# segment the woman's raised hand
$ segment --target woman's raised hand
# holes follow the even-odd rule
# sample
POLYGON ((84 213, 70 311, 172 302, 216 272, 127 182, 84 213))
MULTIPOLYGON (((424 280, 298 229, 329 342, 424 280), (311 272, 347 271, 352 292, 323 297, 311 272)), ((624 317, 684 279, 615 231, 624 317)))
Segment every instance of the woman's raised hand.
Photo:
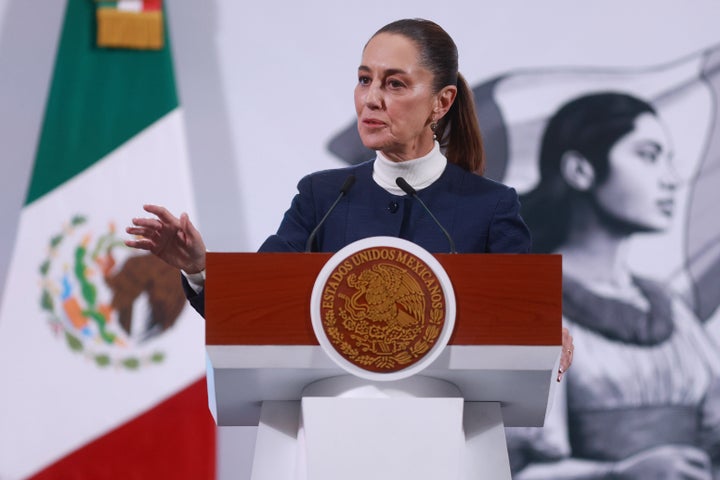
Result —
POLYGON ((125 244, 130 247, 149 251, 173 267, 180 269, 190 274, 199 272, 205 269, 206 249, 201 235, 189 219, 188 215, 184 213, 178 218, 173 215, 164 207, 155 205, 144 205, 144 210, 157 218, 132 218, 133 226, 127 227, 126 232, 135 236, 134 240, 126 240, 125 244))

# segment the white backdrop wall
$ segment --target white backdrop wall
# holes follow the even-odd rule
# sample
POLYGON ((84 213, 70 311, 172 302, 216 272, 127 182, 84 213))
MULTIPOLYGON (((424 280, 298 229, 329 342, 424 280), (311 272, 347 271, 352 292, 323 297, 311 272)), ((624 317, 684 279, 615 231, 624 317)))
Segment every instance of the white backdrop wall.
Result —
MULTIPOLYGON (((300 5, 254 4, 224 0, 205 1, 201 9, 196 2, 177 0, 169 4, 169 16, 181 99, 187 115, 188 141, 194 170, 199 211, 197 221, 202 227, 210 250, 254 250, 277 226, 301 176, 317 169, 344 165, 326 149, 327 141, 353 118, 352 91, 362 46, 372 32, 392 19, 417 16, 435 19, 453 35, 460 49, 460 67, 471 85, 515 69, 573 66, 608 67, 652 67, 720 43, 716 22, 720 15, 720 4, 712 0, 643 2, 588 2, 558 1, 548 4, 513 0, 505 2, 449 2, 440 8, 432 1, 397 2, 391 5, 376 0, 358 8, 317 1, 300 5)), ((63 9, 61 2, 43 1, 43 16, 28 2, 0 0, 0 90, 2 158, 2 228, 0 238, 0 279, 4 276, 32 161, 63 9)))
MULTIPOLYGON (((473 85, 494 75, 515 69, 578 66, 605 67, 631 67, 654 66, 720 42, 716 21, 720 12, 718 2, 702 1, 681 4, 673 1, 649 2, 531 2, 515 0, 503 2, 447 2, 441 6, 432 1, 394 2, 369 1, 360 7, 327 1, 246 4, 227 0, 206 3, 202 10, 190 2, 173 2, 170 12, 182 101, 192 122, 202 123, 213 137, 194 161, 212 172, 198 193, 201 220, 211 249, 253 250, 275 229, 295 190, 295 184, 304 173, 343 164, 325 149, 330 137, 354 118, 352 94, 362 47, 370 34, 389 21, 407 16, 436 19, 455 38, 460 50, 460 70, 473 85), (212 182, 235 175, 239 198, 223 198, 212 182), (224 225, 242 221, 246 231, 229 241, 224 225), (206 202, 222 211, 221 215, 203 206, 206 202), (227 156, 234 158, 230 168, 227 156), (198 30, 210 26, 208 33, 198 30)), ((190 123, 190 136, 202 141, 190 123)))
MULTIPOLYGON (((345 165, 325 147, 332 136, 352 122, 354 114, 352 94, 362 47, 370 34, 389 21, 405 17, 425 17, 439 22, 455 39, 460 49, 460 69, 472 86, 496 75, 516 70, 575 67, 642 68, 664 64, 719 44, 720 3, 715 0, 652 0, 595 2, 571 0, 536 2, 516 0, 475 2, 414 0, 391 2, 374 0, 359 4, 319 0, 304 2, 242 2, 235 0, 210 0, 203 2, 176 0, 167 3, 181 100, 186 113, 188 146, 192 163, 200 227, 211 250, 253 251, 276 228, 301 176, 315 170, 345 165)), ((34 154, 63 8, 61 1, 0 0, 0 143, 3 147, 0 186, 0 291, 4 281, 14 239, 16 224, 34 154)), ((251 431, 227 431, 221 444, 221 478, 230 478, 233 468, 245 473, 252 449, 251 431)))

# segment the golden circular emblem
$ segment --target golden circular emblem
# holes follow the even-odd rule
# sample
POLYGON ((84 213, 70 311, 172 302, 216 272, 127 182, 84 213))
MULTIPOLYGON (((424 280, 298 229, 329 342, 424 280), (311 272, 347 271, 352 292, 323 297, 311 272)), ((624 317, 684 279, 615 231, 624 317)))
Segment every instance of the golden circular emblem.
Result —
POLYGON ((322 339, 346 362, 364 371, 384 374, 402 371, 422 360, 434 349, 446 328, 448 310, 447 289, 449 284, 435 272, 440 265, 423 249, 420 256, 414 243, 412 248, 396 239, 389 240, 385 237, 373 237, 381 240, 351 251, 328 265, 325 273, 316 284, 314 292, 315 313, 318 313, 322 339))

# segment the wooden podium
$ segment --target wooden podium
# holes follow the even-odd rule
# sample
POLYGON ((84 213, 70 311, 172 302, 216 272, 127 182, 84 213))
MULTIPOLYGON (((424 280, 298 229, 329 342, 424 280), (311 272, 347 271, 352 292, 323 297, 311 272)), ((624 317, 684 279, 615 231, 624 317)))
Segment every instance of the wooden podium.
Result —
POLYGON ((431 365, 413 377, 395 382, 374 382, 353 378, 335 364, 321 348, 311 325, 310 298, 317 275, 333 254, 315 253, 208 253, 205 317, 209 406, 218 426, 259 425, 252 480, 312 480, 369 478, 510 478, 503 426, 542 426, 551 404, 561 349, 561 259, 560 255, 510 254, 434 254, 451 280, 456 302, 455 328, 446 347, 431 365), (439 477, 433 473, 438 467, 445 472, 439 477))

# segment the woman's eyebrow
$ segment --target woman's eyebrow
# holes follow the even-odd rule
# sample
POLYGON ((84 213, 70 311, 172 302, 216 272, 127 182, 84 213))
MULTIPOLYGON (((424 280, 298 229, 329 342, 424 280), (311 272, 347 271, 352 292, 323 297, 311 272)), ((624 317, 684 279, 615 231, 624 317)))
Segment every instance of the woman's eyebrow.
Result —
MULTIPOLYGON (((404 74, 408 73, 405 70, 397 68, 392 68, 384 70, 385 76, 387 76, 399 74, 404 74)), ((361 64, 358 68, 359 71, 368 72, 372 72, 372 69, 366 66, 362 65, 361 64)))
POLYGON ((663 145, 658 142, 654 140, 640 140, 638 143, 639 146, 644 147, 649 147, 654 149, 657 151, 662 151, 663 149, 663 145))

